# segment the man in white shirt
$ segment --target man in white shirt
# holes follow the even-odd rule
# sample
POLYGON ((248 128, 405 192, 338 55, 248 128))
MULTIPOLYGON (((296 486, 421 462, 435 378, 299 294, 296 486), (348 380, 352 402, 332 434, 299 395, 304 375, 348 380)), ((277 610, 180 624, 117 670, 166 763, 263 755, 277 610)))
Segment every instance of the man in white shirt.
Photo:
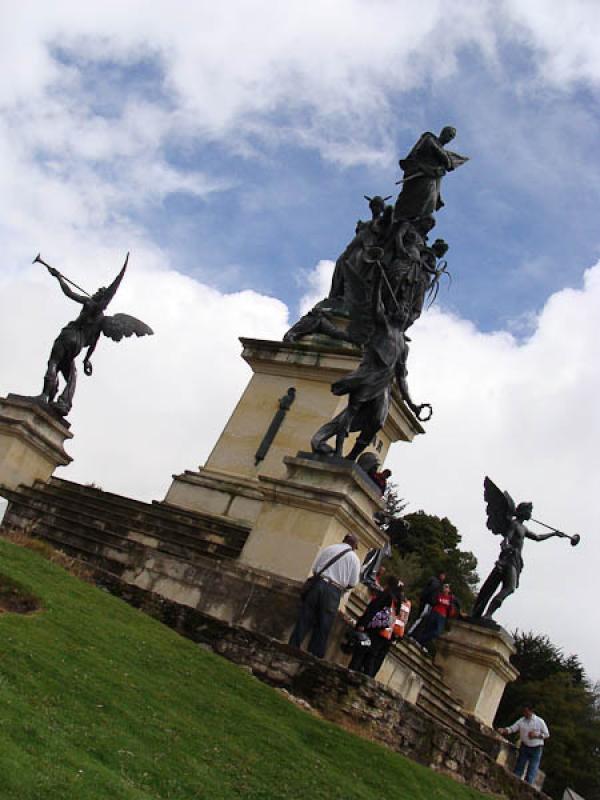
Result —
POLYGON ((534 783, 540 764, 545 739, 549 738, 549 732, 545 721, 534 713, 533 704, 526 704, 523 710, 523 716, 512 725, 506 728, 499 728, 498 732, 502 735, 507 735, 518 731, 520 738, 520 749, 514 772, 521 779, 526 766, 527 766, 525 781, 530 784, 534 783))
POLYGON ((300 648, 308 633, 312 631, 307 651, 320 658, 324 657, 329 637, 343 593, 358 584, 360 573, 360 562, 356 553, 359 540, 352 534, 347 534, 342 543, 327 547, 319 552, 313 564, 311 572, 315 579, 302 599, 302 603, 297 621, 289 641, 290 645, 300 648))

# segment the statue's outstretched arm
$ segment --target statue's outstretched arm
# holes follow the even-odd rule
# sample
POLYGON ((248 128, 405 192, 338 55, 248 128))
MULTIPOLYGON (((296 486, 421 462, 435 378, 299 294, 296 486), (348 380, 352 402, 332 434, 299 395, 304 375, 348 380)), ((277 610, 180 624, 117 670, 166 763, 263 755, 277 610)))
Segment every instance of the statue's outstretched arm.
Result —
POLYGON ((537 541, 543 541, 556 536, 561 536, 560 532, 553 532, 542 534, 536 534, 526 529, 525 537, 537 541))
POLYGON ((63 292, 67 297, 81 304, 82 304, 88 299, 82 295, 80 295, 73 291, 57 270, 53 268, 49 268, 50 273, 55 277, 56 277, 63 292))
POLYGON ((400 358, 396 364, 395 371, 396 380, 401 396, 404 401, 420 421, 427 421, 432 417, 433 409, 429 403, 417 404, 412 400, 407 381, 407 374, 406 361, 408 353, 408 346, 406 346, 405 354, 400 358), (423 411, 428 412, 426 416, 421 416, 423 411))

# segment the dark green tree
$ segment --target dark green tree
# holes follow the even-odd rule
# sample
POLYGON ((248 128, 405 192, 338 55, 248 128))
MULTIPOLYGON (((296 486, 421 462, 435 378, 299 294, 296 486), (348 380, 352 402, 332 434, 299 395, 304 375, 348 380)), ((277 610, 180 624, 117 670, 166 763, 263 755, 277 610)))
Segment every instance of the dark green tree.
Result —
POLYGON ((388 485, 385 496, 386 511, 391 517, 400 518, 409 523, 409 529, 398 538, 398 542, 391 559, 386 566, 389 571, 399 575, 404 582, 407 594, 414 602, 431 576, 444 571, 455 595, 457 596, 463 609, 470 610, 474 597, 474 590, 479 580, 476 571, 477 561, 472 552, 460 550, 461 537, 456 528, 447 518, 440 518, 421 511, 402 516, 406 504, 394 483, 388 485))
POLYGON ((548 724, 551 736, 545 746, 543 766, 547 776, 544 790, 553 797, 561 798, 565 788, 570 787, 588 800, 600 800, 600 687, 591 685, 577 656, 565 656, 560 648, 543 635, 514 631, 516 652, 512 660, 520 675, 517 681, 507 686, 496 716, 496 725, 503 727, 509 725, 521 716, 525 703, 533 703, 535 710, 548 724))

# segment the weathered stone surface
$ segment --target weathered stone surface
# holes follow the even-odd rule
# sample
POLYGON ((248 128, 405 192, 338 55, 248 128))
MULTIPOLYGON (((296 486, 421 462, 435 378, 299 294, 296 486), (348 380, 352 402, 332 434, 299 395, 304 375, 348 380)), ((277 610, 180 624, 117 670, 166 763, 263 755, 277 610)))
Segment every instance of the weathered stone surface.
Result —
POLYGON ((0 485, 13 489, 21 484, 32 485, 36 480, 47 481, 58 466, 64 466, 70 463, 72 459, 64 450, 64 442, 73 435, 69 430, 69 425, 34 400, 16 395, 10 395, 5 398, 0 398, 0 485))
POLYGON ((352 531, 358 539, 358 557, 363 559, 369 549, 383 546, 385 536, 373 520, 373 515, 383 507, 382 499, 374 484, 355 463, 339 459, 341 463, 314 457, 310 454, 300 453, 296 456, 284 458, 287 471, 285 479, 261 476, 259 480, 264 497, 260 513, 244 546, 240 559, 244 563, 294 580, 304 580, 308 575, 317 553, 324 547, 341 541, 348 531, 352 531))
MULTIPOLYGON (((311 337, 296 343, 242 338, 242 356, 251 367, 254 373, 204 466, 175 476, 165 498, 168 503, 196 511, 207 511, 253 523, 257 518, 262 501, 263 486, 259 478, 282 479, 286 473, 285 458, 307 449, 313 432, 343 408, 345 400, 332 394, 331 383, 345 375, 359 364, 360 350, 343 342, 336 342, 318 337, 311 337), (265 457, 257 465, 255 455, 278 407, 278 399, 291 388, 295 389, 295 398, 265 457)), ((395 389, 388 418, 374 445, 382 461, 393 441, 409 441, 425 431, 395 389)), ((354 435, 348 438, 347 449, 352 447, 354 435)))
POLYGON ((502 628, 492 628, 456 619, 447 633, 438 640, 435 661, 442 671, 446 681, 460 698, 464 708, 484 724, 491 726, 507 683, 516 679, 518 672, 510 663, 510 656, 516 651, 511 638, 502 628))

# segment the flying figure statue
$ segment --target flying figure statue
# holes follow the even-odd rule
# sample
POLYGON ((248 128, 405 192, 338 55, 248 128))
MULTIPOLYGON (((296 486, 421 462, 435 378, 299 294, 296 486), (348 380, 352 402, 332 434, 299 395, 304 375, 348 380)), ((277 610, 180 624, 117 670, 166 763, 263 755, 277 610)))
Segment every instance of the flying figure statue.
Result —
POLYGON ((487 526, 493 533, 503 537, 499 556, 491 572, 482 586, 475 601, 472 617, 477 618, 491 619, 493 615, 500 607, 506 598, 518 588, 520 574, 523 568, 522 548, 526 538, 536 541, 543 541, 552 537, 569 538, 574 546, 581 540, 578 534, 571 536, 536 520, 531 520, 549 528, 553 532, 545 534, 534 534, 523 523, 532 518, 533 504, 529 502, 522 502, 516 505, 508 492, 501 490, 486 476, 484 483, 484 498, 486 502, 487 526), (500 584, 503 584, 499 592, 493 596, 500 584))
POLYGON ((75 360, 84 348, 88 348, 83 363, 84 373, 89 376, 93 373, 91 357, 102 334, 118 342, 124 337, 152 335, 153 331, 148 325, 132 316, 121 313, 106 317, 104 312, 116 293, 126 271, 129 254, 127 254, 124 266, 113 282, 107 287, 100 288, 91 296, 44 261, 38 255, 34 261, 46 266, 51 275, 56 277, 63 292, 67 297, 82 305, 82 309, 78 317, 63 328, 54 342, 48 362, 42 393, 39 398, 62 416, 67 416, 71 409, 76 385, 77 374, 75 360), (59 373, 63 376, 66 384, 59 398, 55 401, 59 386, 59 373), (70 283, 85 294, 78 294, 70 288, 70 283))

